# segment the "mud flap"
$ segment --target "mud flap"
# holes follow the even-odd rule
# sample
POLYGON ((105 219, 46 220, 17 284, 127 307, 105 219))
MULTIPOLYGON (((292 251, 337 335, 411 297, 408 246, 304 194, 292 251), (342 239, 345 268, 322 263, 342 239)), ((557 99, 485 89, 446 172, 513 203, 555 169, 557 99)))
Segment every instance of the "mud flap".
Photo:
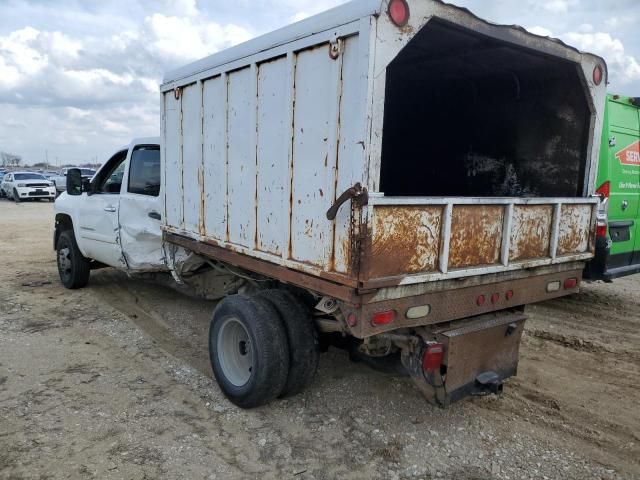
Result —
POLYGON ((432 340, 441 343, 444 348, 441 368, 433 371, 424 371, 422 359, 427 347, 427 342, 419 349, 403 355, 403 362, 414 382, 429 402, 442 407, 447 407, 452 403, 470 395, 484 395, 501 393, 504 380, 516 374, 518 361, 519 347, 526 316, 520 313, 486 315, 458 322, 450 329, 435 332, 432 340))

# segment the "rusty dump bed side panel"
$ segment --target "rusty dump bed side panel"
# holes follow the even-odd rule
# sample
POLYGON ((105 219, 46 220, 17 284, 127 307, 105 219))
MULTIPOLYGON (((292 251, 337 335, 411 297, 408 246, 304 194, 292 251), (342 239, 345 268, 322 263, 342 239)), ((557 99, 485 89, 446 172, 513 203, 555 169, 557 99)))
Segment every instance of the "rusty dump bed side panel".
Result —
POLYGON ((378 288, 391 285, 402 285, 516 270, 589 259, 593 254, 597 200, 576 198, 556 199, 446 198, 388 198, 371 196, 369 205, 370 226, 361 264, 360 278, 363 288, 378 288))

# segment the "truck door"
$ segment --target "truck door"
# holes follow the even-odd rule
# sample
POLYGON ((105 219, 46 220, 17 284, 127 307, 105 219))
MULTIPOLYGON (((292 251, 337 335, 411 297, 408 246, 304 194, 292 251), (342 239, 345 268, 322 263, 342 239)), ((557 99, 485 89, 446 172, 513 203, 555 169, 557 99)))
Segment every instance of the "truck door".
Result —
POLYGON ((629 103, 626 99, 611 100, 609 104, 609 120, 610 124, 609 155, 610 192, 609 209, 609 232, 612 242, 608 269, 629 266, 633 260, 634 243, 636 248, 640 247, 640 243, 636 240, 638 231, 638 217, 640 198, 640 163, 638 142, 640 133, 640 120, 638 116, 638 109, 629 103))
POLYGON ((159 145, 137 145, 132 150, 120 198, 120 240, 123 254, 129 271, 156 271, 166 269, 164 259, 160 226, 161 222, 160 171, 160 150, 159 145))
POLYGON ((124 267, 119 241, 118 211, 121 186, 124 173, 127 150, 123 150, 115 154, 105 165, 96 176, 94 180, 91 195, 83 193, 83 200, 80 204, 78 219, 79 230, 78 232, 79 246, 84 255, 88 257, 114 267, 124 267))

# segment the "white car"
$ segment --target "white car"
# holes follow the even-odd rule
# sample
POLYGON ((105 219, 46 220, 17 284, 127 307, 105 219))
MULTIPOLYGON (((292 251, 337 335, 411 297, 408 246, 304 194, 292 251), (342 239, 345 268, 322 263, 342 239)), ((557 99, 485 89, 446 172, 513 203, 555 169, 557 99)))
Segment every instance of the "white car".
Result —
MULTIPOLYGON (((66 178, 67 172, 71 167, 65 167, 60 170, 57 174, 53 174, 50 179, 54 184, 58 193, 59 194, 66 191, 66 178)), ((88 168, 80 168, 82 176, 82 178, 91 179, 95 175, 96 171, 92 169, 88 168)))
POLYGON ((35 199, 44 198, 52 202, 56 199, 56 189, 53 182, 49 181, 41 174, 30 172, 10 172, 4 176, 1 186, 3 193, 9 198, 17 202, 30 199, 35 199))

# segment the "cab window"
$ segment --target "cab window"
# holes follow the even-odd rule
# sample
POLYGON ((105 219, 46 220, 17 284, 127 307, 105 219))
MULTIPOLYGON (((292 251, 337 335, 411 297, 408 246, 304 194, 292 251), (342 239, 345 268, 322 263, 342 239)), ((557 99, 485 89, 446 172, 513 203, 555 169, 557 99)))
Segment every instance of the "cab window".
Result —
POLYGON ((128 189, 129 193, 158 197, 160 190, 160 149, 156 144, 151 146, 137 146, 132 153, 129 170, 128 189))
POLYGON ((106 166, 95 179, 95 186, 94 191, 95 193, 116 194, 120 193, 122 183, 124 175, 125 165, 125 160, 128 152, 125 150, 116 154, 108 161, 106 166))

